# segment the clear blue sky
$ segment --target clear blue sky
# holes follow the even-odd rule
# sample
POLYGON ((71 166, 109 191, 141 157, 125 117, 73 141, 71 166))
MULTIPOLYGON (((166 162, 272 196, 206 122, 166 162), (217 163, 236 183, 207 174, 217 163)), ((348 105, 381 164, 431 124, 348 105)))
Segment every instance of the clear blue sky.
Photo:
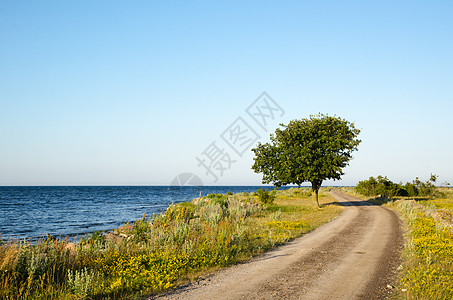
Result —
POLYGON ((112 1, 1 1, 0 13, 0 185, 167 185, 179 174, 187 171, 198 175, 205 185, 259 184, 262 178, 250 169, 253 157, 249 150, 240 158, 220 136, 240 116, 266 141, 278 124, 320 112, 343 117, 355 123, 362 131, 360 137, 363 141, 339 184, 352 185, 365 178, 382 174, 395 181, 410 181, 417 175, 426 180, 430 172, 440 175, 440 181, 453 182, 453 140, 451 136, 453 125, 453 1, 112 1), (253 122, 245 110, 263 91, 267 92, 286 113, 274 119, 273 128, 267 132, 253 122), (213 141, 234 161, 216 182, 196 161, 213 141))

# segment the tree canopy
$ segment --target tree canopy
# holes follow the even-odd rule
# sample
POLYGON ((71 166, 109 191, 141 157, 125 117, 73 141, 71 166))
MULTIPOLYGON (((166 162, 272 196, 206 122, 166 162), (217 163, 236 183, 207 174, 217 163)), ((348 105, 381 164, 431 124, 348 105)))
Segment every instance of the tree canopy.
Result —
POLYGON ((354 124, 340 117, 317 114, 304 119, 290 121, 288 125, 281 124, 281 128, 276 129, 275 134, 271 134, 270 142, 263 144, 259 143, 256 148, 252 149, 255 155, 252 168, 255 172, 263 174, 262 183, 271 183, 278 187, 290 184, 300 185, 305 182, 311 182, 313 194, 318 205, 318 192, 323 181, 329 179, 339 180, 343 174, 343 169, 348 163, 352 157, 352 152, 356 150, 361 141, 357 137, 361 130, 355 128, 354 124))

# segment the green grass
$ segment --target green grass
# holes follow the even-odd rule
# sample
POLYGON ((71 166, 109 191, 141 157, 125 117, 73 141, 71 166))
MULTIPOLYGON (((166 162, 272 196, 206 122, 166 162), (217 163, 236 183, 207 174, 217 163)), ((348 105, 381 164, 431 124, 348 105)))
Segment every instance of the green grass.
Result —
POLYGON ((307 189, 291 189, 277 192, 274 203, 265 205, 261 204, 258 197, 243 193, 234 195, 210 195, 197 201, 170 206, 165 213, 138 220, 115 230, 115 234, 104 235, 96 233, 82 240, 77 245, 64 240, 46 239, 36 245, 14 242, 0 245, 0 299, 133 299, 151 295, 164 291, 184 282, 195 279, 201 274, 244 261, 291 240, 331 220, 340 214, 342 210, 324 190, 321 191, 320 203, 324 206, 320 211, 311 198, 307 189))
POLYGON ((270 212, 274 212, 279 211, 288 213, 291 212, 295 212, 310 211, 310 208, 308 207, 292 205, 274 205, 276 204, 267 206, 267 211, 270 212))

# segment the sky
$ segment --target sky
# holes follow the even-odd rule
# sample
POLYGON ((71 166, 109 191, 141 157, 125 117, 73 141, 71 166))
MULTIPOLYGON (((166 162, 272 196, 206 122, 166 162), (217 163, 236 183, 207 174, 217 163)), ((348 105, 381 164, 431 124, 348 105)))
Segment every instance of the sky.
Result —
POLYGON ((451 137, 453 96, 453 1, 110 1, 104 1, 1 1, 0 13, 0 185, 169 185, 178 177, 183 183, 190 178, 204 185, 256 185, 261 183, 261 175, 252 171, 253 155, 250 150, 259 142, 266 142, 279 124, 321 113, 339 116, 352 122, 359 128, 362 142, 340 181, 327 181, 324 185, 352 185, 371 176, 385 175, 395 182, 411 181, 417 176, 426 181, 431 173, 439 174, 439 182, 453 182, 453 141, 451 137), (259 107, 263 115, 252 114, 259 107))

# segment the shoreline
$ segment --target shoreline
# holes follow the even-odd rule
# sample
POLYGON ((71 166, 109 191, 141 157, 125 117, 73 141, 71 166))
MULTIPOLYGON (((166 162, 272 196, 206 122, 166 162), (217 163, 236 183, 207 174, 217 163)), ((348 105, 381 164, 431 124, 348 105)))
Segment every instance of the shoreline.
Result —
MULTIPOLYGON (((9 193, 1 192, 4 187, 0 186, 0 206, 6 206, 0 215, 4 220, 4 225, 7 233, 0 233, 4 241, 12 240, 29 242, 34 243, 41 239, 47 239, 47 232, 53 237, 61 240, 68 236, 70 240, 83 237, 96 231, 109 232, 128 223, 136 222, 145 212, 150 216, 154 213, 163 213, 173 203, 189 202, 200 195, 200 189, 203 195, 220 192, 227 193, 230 189, 235 192, 239 190, 247 190, 253 192, 260 188, 272 188, 266 185, 256 186, 242 185, 244 186, 186 186, 182 187, 162 186, 12 186, 13 190, 9 193), (126 221, 118 221, 105 219, 106 224, 113 221, 112 226, 94 225, 90 227, 91 220, 86 221, 87 230, 83 230, 84 224, 80 224, 80 232, 59 233, 58 231, 63 231, 59 219, 54 219, 58 217, 66 222, 65 229, 77 224, 76 219, 72 221, 67 216, 76 214, 79 209, 85 210, 83 202, 90 206, 92 202, 82 199, 96 199, 97 195, 102 200, 96 200, 96 206, 88 211, 105 210, 110 210, 112 205, 117 215, 126 210, 130 216, 126 221), (119 209, 120 197, 129 197, 129 193, 137 192, 143 189, 150 193, 147 200, 132 204, 130 209, 119 209), (44 213, 49 215, 43 222, 35 223, 34 227, 26 228, 32 235, 25 233, 16 234, 12 231, 14 227, 22 228, 24 222, 28 223, 29 216, 23 216, 24 210, 30 215, 38 216, 44 213), (54 216, 52 212, 54 208, 50 206, 42 208, 36 206, 39 201, 44 202, 67 201, 67 203, 59 204, 56 208, 60 215, 54 216), (33 235, 37 228, 41 228, 43 224, 49 229, 39 235, 33 235), (69 187, 70 197, 59 194, 69 187), (80 201, 82 207, 74 206, 74 197, 80 197, 75 201, 80 201), (105 188, 109 189, 100 195, 96 194, 105 188), (52 227, 58 227, 57 232, 53 232, 52 227), (118 196, 117 191, 126 188, 118 196), (27 200, 27 198, 36 198, 36 200, 27 200), (26 188, 25 193, 20 188, 26 188), (144 210, 143 205, 149 208, 144 210), (51 222, 45 221, 50 218, 51 222), (77 190, 82 187, 82 191, 77 190)), ((292 186, 282 187, 282 190, 292 188, 292 186)))

